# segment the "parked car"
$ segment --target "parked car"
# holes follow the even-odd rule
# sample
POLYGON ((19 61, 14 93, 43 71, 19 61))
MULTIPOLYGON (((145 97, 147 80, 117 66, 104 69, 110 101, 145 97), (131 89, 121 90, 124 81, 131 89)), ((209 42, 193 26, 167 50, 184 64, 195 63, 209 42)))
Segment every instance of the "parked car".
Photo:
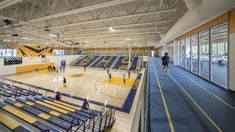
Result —
POLYGON ((212 64, 216 64, 223 65, 227 64, 227 56, 217 56, 219 57, 214 56, 213 58, 212 56, 212 64))

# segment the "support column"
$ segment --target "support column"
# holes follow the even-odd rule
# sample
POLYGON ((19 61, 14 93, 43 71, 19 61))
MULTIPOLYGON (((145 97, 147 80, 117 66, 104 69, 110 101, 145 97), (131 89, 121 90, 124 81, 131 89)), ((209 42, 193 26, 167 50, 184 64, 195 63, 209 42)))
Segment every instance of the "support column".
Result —
POLYGON ((131 42, 129 40, 129 64, 128 68, 132 67, 131 66, 131 42))
POLYGON ((71 48, 71 55, 73 55, 73 45, 71 48))
POLYGON ((235 74, 235 69, 234 71, 235 65, 235 9, 234 9, 230 11, 229 26, 229 43, 228 47, 229 46, 228 56, 229 62, 228 60, 229 66, 228 72, 229 76, 229 89, 233 91, 235 91, 235 80, 234 82, 235 74))
POLYGON ((173 46, 173 61, 174 65, 178 65, 178 62, 177 64, 178 60, 178 53, 176 41, 174 41, 173 46))

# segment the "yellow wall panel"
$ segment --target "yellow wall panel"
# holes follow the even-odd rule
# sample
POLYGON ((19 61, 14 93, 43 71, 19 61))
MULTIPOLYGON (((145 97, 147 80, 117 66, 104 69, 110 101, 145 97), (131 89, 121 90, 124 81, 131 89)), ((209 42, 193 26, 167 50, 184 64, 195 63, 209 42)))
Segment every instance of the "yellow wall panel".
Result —
POLYGON ((229 18, 230 16, 230 22, 229 20, 230 25, 229 28, 230 26, 229 32, 231 33, 235 33, 235 9, 233 9, 232 11, 231 9, 229 16, 230 14, 229 18))
POLYGON ((46 63, 44 64, 38 64, 30 65, 20 66, 16 67, 16 73, 19 73, 33 71, 43 69, 47 69, 49 65, 50 66, 53 66, 55 64, 53 63, 46 63))
POLYGON ((200 32, 209 28, 220 24, 229 20, 229 13, 227 12, 223 14, 203 24, 197 27, 186 33, 182 35, 177 38, 176 39, 176 40, 180 40, 192 35, 200 32))
POLYGON ((235 31, 235 9, 232 10, 221 15, 201 25, 197 27, 186 33, 185 33, 178 37, 166 43, 168 44, 172 44, 175 40, 177 41, 183 39, 200 32, 205 30, 209 28, 220 24, 224 22, 229 21, 230 23, 230 27, 229 31, 234 33, 235 31))

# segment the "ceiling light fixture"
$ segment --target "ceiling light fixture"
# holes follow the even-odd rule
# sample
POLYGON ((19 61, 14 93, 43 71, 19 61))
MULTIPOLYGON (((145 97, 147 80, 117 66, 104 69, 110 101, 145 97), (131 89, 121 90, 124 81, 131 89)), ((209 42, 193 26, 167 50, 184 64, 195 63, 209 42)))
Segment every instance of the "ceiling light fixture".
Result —
POLYGON ((51 37, 56 37, 56 35, 51 33, 48 35, 51 37))
POLYGON ((111 27, 109 27, 109 29, 111 32, 116 31, 111 27))
POLYGON ((22 37, 23 39, 27 40, 31 39, 27 37, 22 37))
POLYGON ((2 41, 9 42, 12 40, 6 39, 5 39, 2 41))

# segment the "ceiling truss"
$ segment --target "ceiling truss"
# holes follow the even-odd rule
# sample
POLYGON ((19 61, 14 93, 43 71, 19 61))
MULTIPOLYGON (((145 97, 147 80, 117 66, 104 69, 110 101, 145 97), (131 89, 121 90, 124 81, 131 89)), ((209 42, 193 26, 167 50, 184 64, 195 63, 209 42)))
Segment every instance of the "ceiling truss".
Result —
POLYGON ((107 41, 112 44, 124 41, 128 38, 134 43, 138 43, 142 46, 148 46, 148 41, 156 41, 156 43, 187 10, 185 3, 181 0, 0 0, 0 36, 1 40, 0 42, 1 46, 14 43, 14 44, 31 43, 63 46, 63 47, 72 45, 66 42, 67 40, 81 44, 80 46, 83 47, 84 41, 89 41, 89 45, 90 47, 98 45, 101 46, 107 41), (12 34, 17 34, 18 36, 12 36, 12 34))

